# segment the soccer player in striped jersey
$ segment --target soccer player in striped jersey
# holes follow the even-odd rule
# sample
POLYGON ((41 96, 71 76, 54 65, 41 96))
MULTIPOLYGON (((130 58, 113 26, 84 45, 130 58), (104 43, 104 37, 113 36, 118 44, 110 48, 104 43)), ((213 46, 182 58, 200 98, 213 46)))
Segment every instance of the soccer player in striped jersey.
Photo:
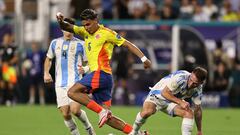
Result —
POLYGON ((150 92, 144 102, 142 110, 137 114, 136 119, 133 125, 133 129, 130 135, 136 135, 140 128, 146 121, 146 119, 152 115, 157 111, 161 111, 173 117, 178 116, 183 118, 182 123, 181 129, 182 131, 182 135, 191 135, 194 123, 194 117, 196 122, 197 130, 197 135, 202 135, 202 115, 201 104, 202 88, 205 81, 207 77, 207 71, 203 68, 197 67, 190 73, 184 70, 180 70, 173 73, 161 79, 154 87, 150 88, 150 92), (192 110, 189 103, 183 100, 187 98, 191 98, 194 105, 194 110, 192 110))
MULTIPOLYGON (((91 124, 89 121, 85 111, 80 109, 80 104, 70 99, 67 95, 69 88, 74 85, 74 83, 78 81, 82 78, 82 74, 84 73, 82 66, 87 60, 85 54, 84 48, 83 46, 84 42, 74 37, 73 34, 65 31, 63 31, 63 37, 52 40, 48 50, 44 65, 44 82, 47 83, 52 82, 53 80, 49 72, 52 64, 52 60, 55 56, 56 60, 55 65, 55 88, 57 100, 57 105, 64 119, 64 123, 69 129, 72 135, 80 135, 79 131, 73 118, 71 114, 75 115, 83 124, 88 134, 89 135, 96 135, 91 124)), ((64 20, 71 24, 75 24, 74 20, 70 18, 64 20)))
POLYGON ((132 43, 128 41, 122 37, 114 31, 103 26, 98 23, 98 15, 94 10, 90 9, 85 9, 80 15, 82 26, 72 25, 64 21, 64 16, 60 13, 57 14, 57 19, 60 26, 63 30, 71 32, 81 36, 85 41, 84 45, 86 49, 86 53, 90 69, 90 73, 85 76, 79 81, 73 85, 68 92, 68 96, 72 99, 85 106, 95 112, 99 114, 99 127, 101 127, 106 123, 112 127, 121 131, 126 134, 130 133, 132 129, 132 126, 124 122, 116 117, 111 115, 111 111, 109 110, 111 105, 111 92, 113 83, 112 76, 112 70, 110 64, 113 49, 115 45, 120 46, 126 47, 133 53, 141 59, 143 63, 145 68, 150 68, 151 64, 150 60, 132 43), (90 98, 87 93, 92 93, 93 99, 90 98))

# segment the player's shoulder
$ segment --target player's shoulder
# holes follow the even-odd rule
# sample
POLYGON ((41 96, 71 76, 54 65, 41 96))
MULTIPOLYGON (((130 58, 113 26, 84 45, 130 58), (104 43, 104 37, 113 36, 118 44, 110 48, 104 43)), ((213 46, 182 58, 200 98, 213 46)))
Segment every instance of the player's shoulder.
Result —
POLYGON ((111 34, 115 34, 117 33, 113 30, 102 25, 103 26, 100 26, 101 29, 104 33, 109 34, 107 33, 111 34))
POLYGON ((53 43, 60 40, 63 40, 63 37, 57 37, 59 38, 52 39, 51 43, 53 43))
POLYGON ((183 78, 187 77, 192 73, 187 72, 189 71, 183 70, 179 70, 175 72, 174 71, 173 76, 178 77, 182 77, 183 78))
POLYGON ((82 45, 84 44, 84 41, 78 38, 74 37, 73 37, 72 41, 76 42, 78 46, 79 44, 82 45))
POLYGON ((181 83, 186 82, 190 74, 188 71, 184 70, 179 70, 173 73, 173 75, 172 80, 176 81, 177 83, 181 83))

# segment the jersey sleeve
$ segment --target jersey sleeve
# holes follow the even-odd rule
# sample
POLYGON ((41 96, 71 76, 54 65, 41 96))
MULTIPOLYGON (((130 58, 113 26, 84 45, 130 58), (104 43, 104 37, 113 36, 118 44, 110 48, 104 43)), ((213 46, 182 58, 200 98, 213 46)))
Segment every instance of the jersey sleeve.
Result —
POLYGON ((175 91, 180 87, 183 85, 184 85, 185 81, 186 80, 182 77, 177 75, 173 76, 172 76, 170 80, 167 84, 167 86, 170 90, 171 91, 175 91))
POLYGON ((55 57, 55 50, 54 52, 56 45, 56 40, 53 40, 50 44, 48 51, 46 55, 47 55, 47 57, 51 59, 55 57))
POLYGON ((199 105, 201 104, 202 92, 202 86, 197 87, 199 88, 195 88, 197 89, 195 93, 194 92, 192 97, 193 98, 191 98, 194 104, 199 105))
POLYGON ((73 24, 73 29, 74 33, 84 38, 87 34, 87 33, 83 26, 79 26, 81 27, 74 25, 73 24))
POLYGON ((119 34, 114 31, 111 30, 106 32, 107 40, 108 41, 112 43, 118 45, 116 46, 121 46, 125 41, 127 39, 125 39, 119 35, 119 34))

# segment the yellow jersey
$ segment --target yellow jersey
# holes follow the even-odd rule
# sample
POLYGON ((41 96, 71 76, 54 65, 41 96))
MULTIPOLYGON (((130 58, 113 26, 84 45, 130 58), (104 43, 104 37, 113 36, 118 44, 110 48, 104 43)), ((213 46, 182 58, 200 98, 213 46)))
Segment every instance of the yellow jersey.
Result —
POLYGON ((112 70, 110 65, 110 61, 111 59, 114 46, 115 45, 120 46, 124 43, 125 39, 123 38, 114 31, 105 27, 102 25, 100 25, 99 29, 93 34, 88 33, 83 26, 78 26, 74 25, 73 29, 75 34, 79 35, 84 38, 85 43, 84 44, 85 49, 88 62, 90 69, 91 73, 93 71, 102 70, 107 73, 112 74, 112 70))

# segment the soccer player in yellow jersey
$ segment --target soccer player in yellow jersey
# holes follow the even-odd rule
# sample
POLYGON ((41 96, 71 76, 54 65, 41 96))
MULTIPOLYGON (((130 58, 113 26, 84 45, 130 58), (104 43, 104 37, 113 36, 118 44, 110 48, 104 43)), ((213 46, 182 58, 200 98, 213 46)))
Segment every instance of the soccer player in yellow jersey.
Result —
MULTIPOLYGON (((111 104, 111 92, 113 84, 112 75, 112 70, 110 64, 110 62, 114 45, 126 47, 133 53, 140 58, 144 65, 144 68, 150 68, 151 64, 150 60, 141 52, 139 48, 134 45, 134 44, 123 38, 114 31, 103 26, 98 23, 98 15, 94 10, 90 9, 85 9, 80 15, 82 26, 78 26, 70 24, 64 21, 64 16, 59 12, 56 17, 61 29, 77 34, 84 38, 85 42, 84 46, 86 51, 90 73, 85 76, 79 81, 72 86, 68 92, 68 96, 72 99, 76 101, 85 106, 91 110, 99 114, 99 127, 102 127, 105 123, 109 125, 114 128, 124 132, 125 134, 129 134, 132 130, 132 126, 124 122, 111 114, 110 108, 111 104), (93 100, 87 95, 92 92, 93 100)), ((143 135, 148 134, 145 132, 139 132, 139 135, 143 135)), ((81 67, 86 70, 86 67, 81 67)))

